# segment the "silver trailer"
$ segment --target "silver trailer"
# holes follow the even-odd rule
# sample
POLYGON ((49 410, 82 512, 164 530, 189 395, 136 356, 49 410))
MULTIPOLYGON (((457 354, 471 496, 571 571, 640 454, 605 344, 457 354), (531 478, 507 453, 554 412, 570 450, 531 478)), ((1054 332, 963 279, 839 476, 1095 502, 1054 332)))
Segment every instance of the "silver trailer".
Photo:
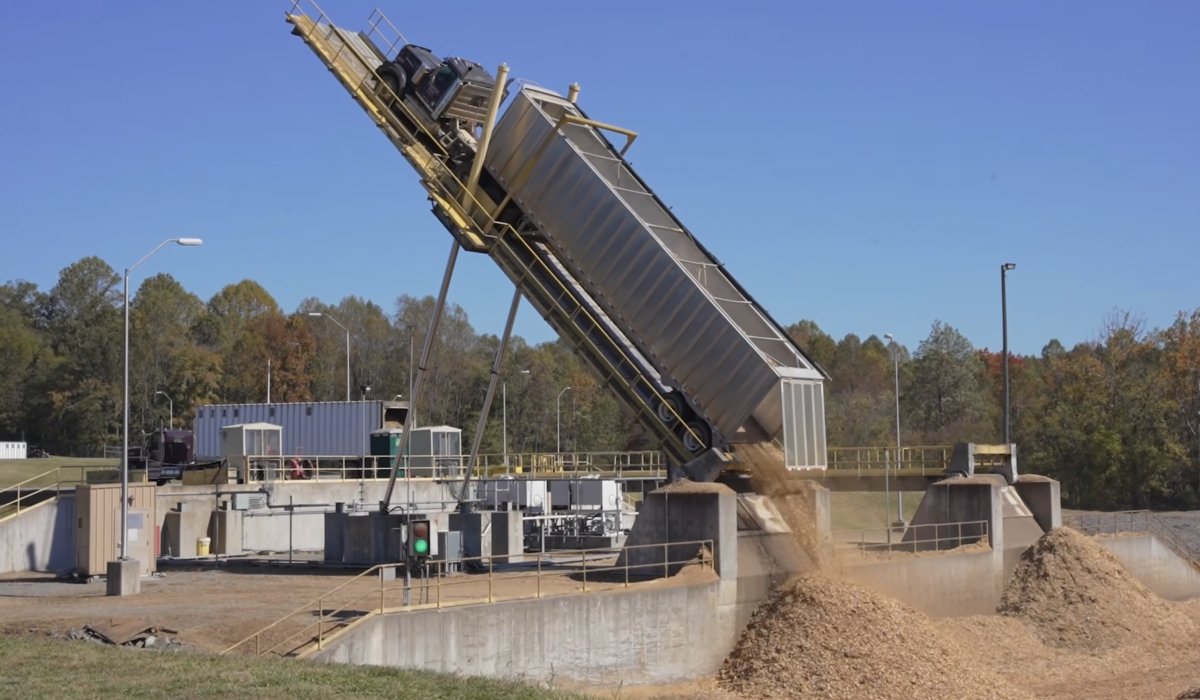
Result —
POLYGON ((221 432, 226 426, 251 423, 267 423, 282 426, 283 444, 279 446, 284 455, 344 456, 369 454, 369 434, 382 428, 402 426, 408 410, 408 402, 378 401, 307 402, 209 405, 197 408, 194 426, 195 440, 194 451, 198 459, 222 455, 221 432))
POLYGON ((571 101, 543 88, 524 85, 497 124, 484 165, 531 220, 562 262, 660 375, 683 419, 695 416, 707 423, 715 447, 739 441, 784 440, 790 466, 825 467, 822 372, 648 188, 618 151, 571 101))

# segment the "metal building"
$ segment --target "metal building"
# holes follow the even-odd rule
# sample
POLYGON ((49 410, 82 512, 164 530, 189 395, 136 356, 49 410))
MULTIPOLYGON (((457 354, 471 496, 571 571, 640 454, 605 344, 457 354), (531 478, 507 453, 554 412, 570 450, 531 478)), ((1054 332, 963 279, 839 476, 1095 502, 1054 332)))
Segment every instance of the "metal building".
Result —
POLYGON ((195 419, 195 453, 198 459, 219 457, 222 453, 221 430, 227 426, 252 423, 269 423, 282 427, 281 453, 286 455, 329 456, 358 456, 370 453, 369 442, 370 433, 381 429, 402 427, 409 407, 409 402, 369 400, 365 401, 234 404, 199 406, 195 419))

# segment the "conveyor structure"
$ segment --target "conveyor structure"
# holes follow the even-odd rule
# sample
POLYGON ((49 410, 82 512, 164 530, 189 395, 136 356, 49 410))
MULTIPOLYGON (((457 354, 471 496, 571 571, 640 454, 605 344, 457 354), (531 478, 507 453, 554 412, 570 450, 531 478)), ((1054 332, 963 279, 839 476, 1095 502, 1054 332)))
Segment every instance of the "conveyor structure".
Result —
POLYGON ((531 83, 521 82, 509 100, 505 65, 495 78, 477 64, 457 58, 436 59, 429 50, 409 43, 378 10, 369 17, 367 32, 336 28, 316 5, 296 3, 285 18, 416 171, 439 220, 463 249, 489 255, 529 303, 543 316, 673 462, 694 479, 711 481, 728 462, 727 447, 734 442, 776 442, 782 445, 788 469, 825 469, 826 457, 822 371, 651 191, 623 157, 637 134, 592 120, 577 104, 577 86, 566 97, 531 83), (622 135, 626 143, 618 150, 604 134, 622 135), (504 100, 510 102, 498 121, 492 122, 504 100))

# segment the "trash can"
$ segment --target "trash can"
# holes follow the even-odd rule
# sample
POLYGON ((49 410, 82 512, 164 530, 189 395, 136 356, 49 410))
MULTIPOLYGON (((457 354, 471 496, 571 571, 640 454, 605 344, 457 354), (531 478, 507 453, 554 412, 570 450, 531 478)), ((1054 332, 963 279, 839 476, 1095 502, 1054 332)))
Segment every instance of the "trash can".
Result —
POLYGON ((211 538, 207 537, 202 537, 197 539, 197 557, 207 556, 210 551, 211 538))

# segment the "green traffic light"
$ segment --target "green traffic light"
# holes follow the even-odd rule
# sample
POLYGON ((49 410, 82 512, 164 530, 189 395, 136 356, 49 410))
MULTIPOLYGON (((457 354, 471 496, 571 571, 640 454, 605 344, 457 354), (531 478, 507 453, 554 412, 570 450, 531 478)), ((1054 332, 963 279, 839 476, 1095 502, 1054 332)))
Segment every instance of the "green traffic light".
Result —
POLYGON ((427 552, 428 548, 428 543, 424 540, 417 540, 414 544, 414 550, 419 554, 423 554, 427 552))

